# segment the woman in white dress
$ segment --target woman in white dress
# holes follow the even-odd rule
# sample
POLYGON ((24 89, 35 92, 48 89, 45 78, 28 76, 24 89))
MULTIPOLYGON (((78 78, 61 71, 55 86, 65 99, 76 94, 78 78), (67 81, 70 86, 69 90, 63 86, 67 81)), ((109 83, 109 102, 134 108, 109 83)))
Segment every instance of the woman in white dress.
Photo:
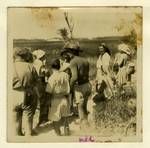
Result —
POLYGON ((51 104, 49 110, 49 114, 48 116, 49 120, 53 121, 54 129, 57 135, 61 135, 61 133, 59 123, 60 120, 63 119, 64 127, 65 136, 69 134, 69 128, 68 117, 70 112, 69 108, 69 102, 68 97, 70 93, 69 77, 68 74, 62 71, 59 71, 60 67, 60 61, 61 60, 57 59, 53 61, 51 65, 53 73, 51 73, 53 74, 49 77, 48 82, 46 89, 46 93, 47 91, 51 96, 51 104))
POLYGON ((123 43, 124 44, 120 44, 118 47, 119 52, 120 51, 117 55, 115 59, 115 62, 114 63, 118 65, 119 69, 119 70, 116 76, 116 80, 119 87, 121 87, 125 84, 126 84, 128 78, 127 71, 127 67, 129 66, 127 66, 129 62, 130 54, 131 54, 130 49, 128 46, 129 45, 127 45, 123 43))
POLYGON ((107 86, 105 90, 105 94, 108 99, 109 99, 113 96, 113 92, 112 91, 113 85, 112 76, 110 68, 110 62, 111 58, 110 55, 111 55, 109 49, 104 45, 106 44, 101 44, 99 47, 99 57, 97 61, 97 66, 96 64, 97 70, 96 80, 98 84, 99 85, 100 85, 104 82, 105 82, 107 86))

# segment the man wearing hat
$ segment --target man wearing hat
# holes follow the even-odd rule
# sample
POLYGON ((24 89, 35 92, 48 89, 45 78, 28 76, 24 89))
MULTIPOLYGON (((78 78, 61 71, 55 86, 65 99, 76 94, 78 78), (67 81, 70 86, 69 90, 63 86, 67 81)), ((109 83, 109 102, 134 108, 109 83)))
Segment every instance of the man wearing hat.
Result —
POLYGON ((34 59, 33 65, 35 68, 37 72, 38 76, 38 84, 39 100, 39 104, 40 112, 39 119, 39 123, 38 123, 39 125, 43 123, 48 121, 48 112, 47 95, 45 91, 47 81, 50 74, 48 69, 45 64, 46 63, 46 59, 45 55, 46 55, 45 51, 41 50, 42 49, 37 49, 32 52, 34 59))
POLYGON ((83 121, 86 121, 87 115, 87 104, 88 96, 90 95, 91 91, 91 86, 89 82, 89 62, 84 58, 79 56, 79 53, 82 52, 82 51, 79 46, 79 43, 78 43, 74 41, 69 41, 71 42, 66 43, 62 52, 63 53, 69 55, 71 60, 70 63, 71 74, 71 78, 70 82, 72 94, 74 95, 74 101, 77 105, 78 109, 79 119, 80 123, 83 123, 83 121))

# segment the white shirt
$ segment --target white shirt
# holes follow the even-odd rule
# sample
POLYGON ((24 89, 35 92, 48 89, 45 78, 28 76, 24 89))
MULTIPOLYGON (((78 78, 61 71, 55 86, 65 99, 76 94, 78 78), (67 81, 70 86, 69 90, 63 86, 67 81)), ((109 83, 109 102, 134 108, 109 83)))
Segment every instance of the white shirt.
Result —
POLYGON ((34 66, 36 70, 38 75, 39 75, 40 69, 43 64, 41 60, 37 59, 35 59, 33 63, 33 67, 34 66))
POLYGON ((98 69, 102 72, 103 69, 103 73, 104 72, 108 73, 109 71, 110 59, 110 55, 107 53, 103 53, 105 54, 101 56, 101 54, 99 57, 97 61, 97 69, 98 69))
POLYGON ((48 93, 57 94, 64 93, 69 94, 70 91, 69 78, 68 74, 64 73, 66 72, 54 71, 52 75, 49 77, 47 86, 46 90, 48 93))

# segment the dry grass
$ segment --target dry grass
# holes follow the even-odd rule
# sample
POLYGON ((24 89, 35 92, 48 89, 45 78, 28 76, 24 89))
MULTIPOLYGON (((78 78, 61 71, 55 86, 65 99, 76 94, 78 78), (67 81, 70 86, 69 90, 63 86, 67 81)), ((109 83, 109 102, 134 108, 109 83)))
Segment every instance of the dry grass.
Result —
MULTIPOLYGON (((129 88, 125 90, 125 94, 121 95, 118 93, 113 99, 102 102, 99 103, 94 106, 94 119, 95 125, 99 132, 106 131, 102 134, 106 135, 105 134, 110 132, 110 134, 119 134, 124 135, 126 131, 127 126, 130 124, 131 120, 135 119, 136 117, 136 104, 135 91, 131 92, 132 91, 128 91, 132 88, 129 88)), ((134 134, 136 133, 131 133, 134 134)), ((134 126, 133 128, 135 128, 134 126)), ((135 124, 136 126, 136 123, 135 124)))
MULTIPOLYGON (((104 135, 108 133, 111 134, 125 134, 127 127, 130 124, 131 120, 136 119, 136 82, 133 82, 132 85, 125 86, 122 90, 120 90, 117 88, 113 91, 117 92, 115 93, 115 97, 113 99, 102 102, 94 106, 94 113, 95 125, 98 131, 104 135)), ((96 75, 96 63, 97 57, 88 57, 87 60, 89 61, 90 65, 90 78, 93 82, 96 75)), ((132 130, 132 134, 135 134, 135 127, 130 127, 133 128, 134 128, 134 133, 132 130)), ((95 87, 94 84, 93 87, 95 87)))

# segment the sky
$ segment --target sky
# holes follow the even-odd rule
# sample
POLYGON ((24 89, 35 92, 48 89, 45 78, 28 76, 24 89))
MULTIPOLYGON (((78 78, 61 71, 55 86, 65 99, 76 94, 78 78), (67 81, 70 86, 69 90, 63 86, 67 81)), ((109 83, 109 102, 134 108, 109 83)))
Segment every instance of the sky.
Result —
POLYGON ((74 29, 73 33, 74 37, 79 38, 89 38, 98 37, 115 36, 119 36, 128 35, 133 25, 133 21, 135 20, 135 13, 140 13, 141 15, 141 9, 138 7, 96 7, 94 8, 90 7, 88 8, 57 8, 53 9, 49 8, 9 8, 8 11, 8 35, 14 38, 15 39, 52 39, 58 37, 59 37, 58 30, 58 29, 66 27, 67 29, 67 25, 64 18, 64 12, 68 12, 69 17, 71 17, 73 21, 74 25, 74 29))

